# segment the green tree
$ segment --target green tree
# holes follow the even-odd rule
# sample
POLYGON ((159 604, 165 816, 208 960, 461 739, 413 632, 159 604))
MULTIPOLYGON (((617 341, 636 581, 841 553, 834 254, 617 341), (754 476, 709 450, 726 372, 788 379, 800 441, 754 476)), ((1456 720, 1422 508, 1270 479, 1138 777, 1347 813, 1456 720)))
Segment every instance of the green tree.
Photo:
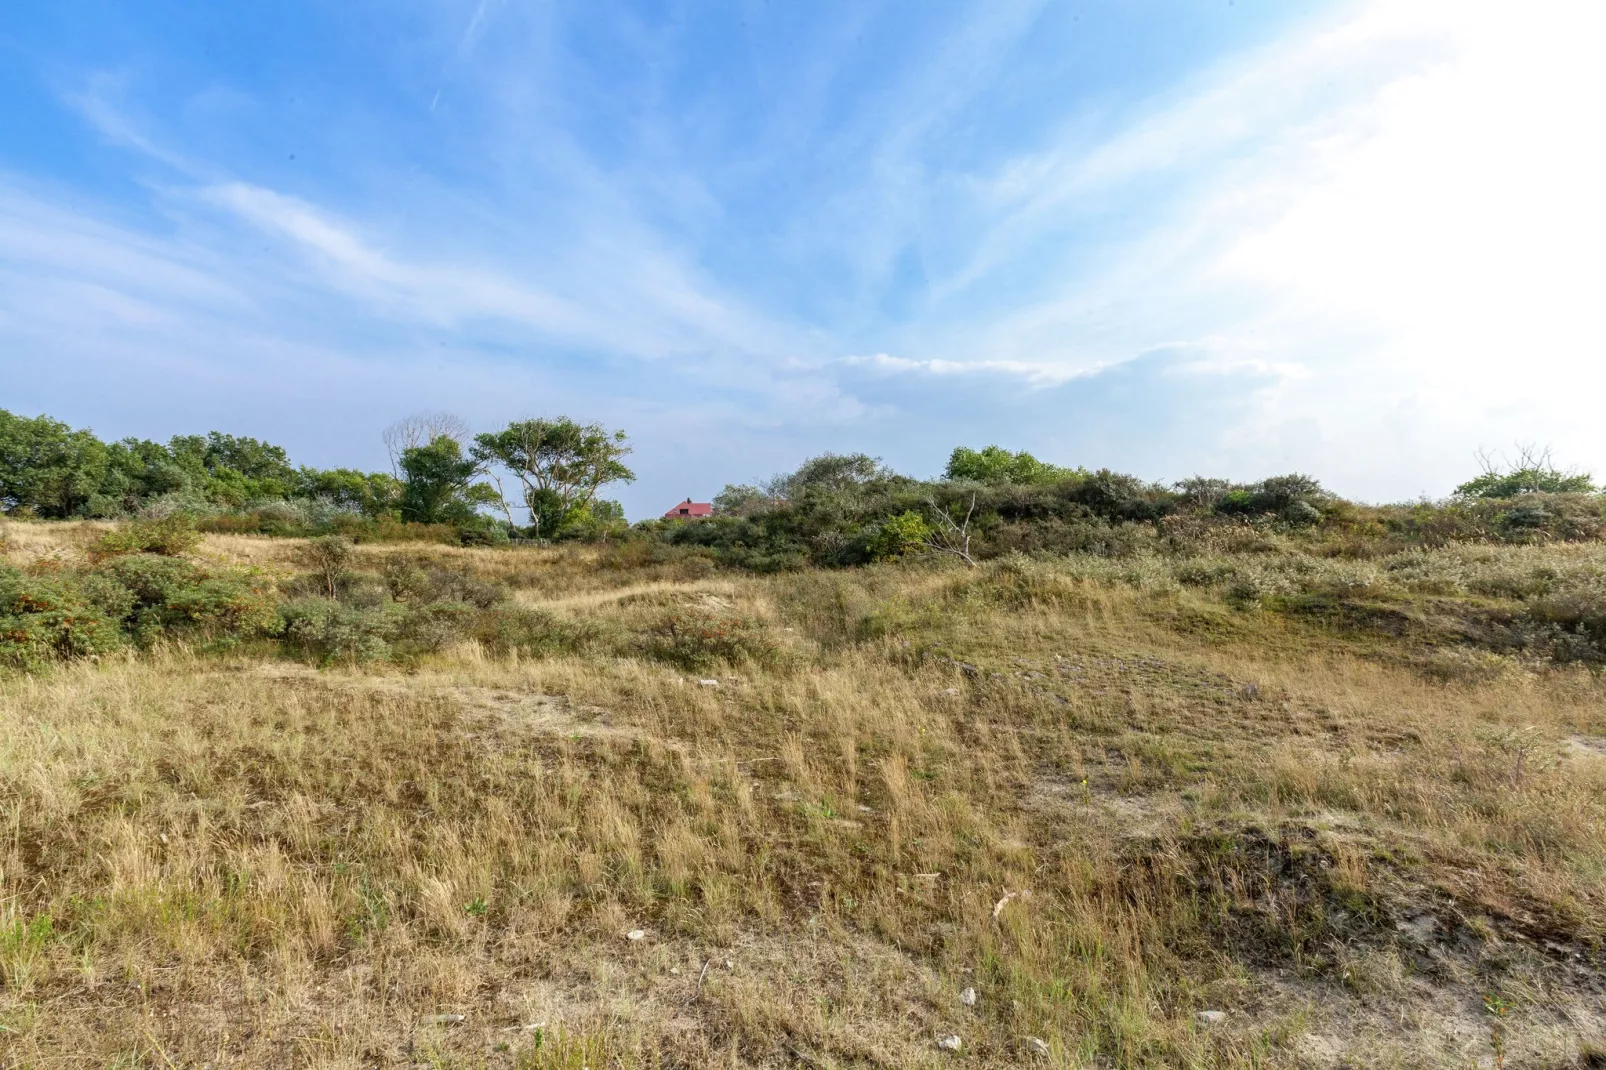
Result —
POLYGON ((870 539, 867 548, 872 557, 877 560, 893 560, 926 547, 934 531, 921 514, 912 510, 907 511, 886 520, 870 539))
POLYGON ((951 454, 944 473, 945 478, 951 480, 969 480, 989 484, 1037 484, 1054 482, 1076 474, 1078 472, 1040 461, 1027 451, 1012 452, 995 445, 991 445, 979 451, 965 447, 957 447, 951 454))
POLYGON ((404 449, 398 464, 404 476, 399 500, 402 520, 423 523, 468 524, 476 518, 478 505, 491 504, 497 500, 495 492, 485 485, 474 482, 480 471, 480 461, 463 455, 460 445, 453 439, 441 435, 423 446, 404 449))
POLYGON ((827 452, 806 461, 792 474, 775 477, 766 487, 772 497, 794 499, 811 494, 852 494, 870 485, 891 479, 895 475, 879 459, 862 453, 838 454, 827 452))
POLYGON ((108 448, 88 430, 78 430, 44 415, 28 419, 0 409, 0 506, 9 512, 30 511, 42 517, 57 518, 92 515, 106 506, 99 493, 108 467, 108 448))
POLYGON ((1499 499, 1513 498, 1526 493, 1593 493, 1598 489, 1589 474, 1575 470, 1561 470, 1553 463, 1549 449, 1537 450, 1530 446, 1520 447, 1517 461, 1501 465, 1485 454, 1478 455, 1483 474, 1458 486, 1455 491, 1456 497, 1499 499))
POLYGON ((716 514, 728 516, 747 516, 772 504, 774 499, 759 487, 747 484, 730 484, 714 497, 712 504, 716 514))
POLYGON ((320 499, 373 517, 391 514, 399 507, 404 482, 387 473, 366 473, 356 469, 342 468, 320 470, 303 467, 297 474, 295 497, 320 499))
POLYGON ((129 437, 108 446, 108 466, 100 494, 120 512, 132 512, 151 499, 165 495, 200 489, 201 477, 187 470, 174 456, 169 448, 161 443, 129 437))
POLYGON ((632 482, 636 476, 622 461, 632 452, 624 431, 609 431, 598 423, 581 425, 565 416, 554 419, 532 419, 510 423, 505 430, 477 435, 472 455, 479 464, 503 466, 520 480, 537 539, 556 537, 568 522, 579 519, 591 505, 601 487, 618 482, 632 482))
POLYGON ((257 439, 213 431, 205 435, 176 436, 169 442, 169 449, 177 463, 195 476, 208 500, 233 506, 255 499, 286 499, 293 495, 297 476, 284 449, 257 439))

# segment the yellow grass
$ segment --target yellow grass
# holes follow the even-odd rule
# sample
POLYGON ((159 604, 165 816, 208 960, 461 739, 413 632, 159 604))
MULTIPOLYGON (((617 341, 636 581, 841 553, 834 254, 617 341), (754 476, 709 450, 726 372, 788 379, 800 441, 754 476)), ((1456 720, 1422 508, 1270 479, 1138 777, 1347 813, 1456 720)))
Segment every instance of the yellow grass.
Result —
MULTIPOLYGON (((361 548, 360 568, 394 552, 425 553, 517 588, 518 600, 629 635, 648 608, 686 604, 750 617, 774 640, 774 657, 695 673, 627 654, 498 659, 469 644, 414 665, 315 669, 269 655, 205 657, 174 649, 0 681, 0 1051, 13 1066, 279 1067, 446 1066, 1491 1066, 1487 997, 1508 1001, 1509 1065, 1570 1066, 1599 1035, 1600 945, 1606 934, 1606 688, 1586 671, 1507 665, 1470 683, 1441 684, 1265 613, 1228 611, 1205 594, 1078 577, 1073 569, 952 571, 890 568, 766 578, 717 573, 700 561, 618 570, 590 551, 361 548)), ((201 554, 293 571, 293 542, 212 536, 201 554)), ((12 524, 12 556, 75 552, 77 530, 12 524)))

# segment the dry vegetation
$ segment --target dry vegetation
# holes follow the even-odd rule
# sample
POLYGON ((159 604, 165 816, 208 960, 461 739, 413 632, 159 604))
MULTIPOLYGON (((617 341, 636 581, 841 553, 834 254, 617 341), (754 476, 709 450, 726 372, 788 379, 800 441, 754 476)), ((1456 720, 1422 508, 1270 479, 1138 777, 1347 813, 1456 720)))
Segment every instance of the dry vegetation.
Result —
MULTIPOLYGON (((907 566, 752 577, 714 571, 705 559, 532 549, 360 548, 352 570, 378 575, 388 554, 409 553, 511 589, 570 639, 538 658, 464 642, 402 662, 310 666, 267 644, 208 654, 171 646, 0 679, 0 1051, 10 1065, 139 1067, 1178 1066, 1597 1066, 1606 1014, 1606 688, 1595 671, 1477 645, 1469 621, 1544 574, 1547 593, 1598 584, 1606 555, 1593 546, 1421 552, 1394 562, 1315 561, 1227 551, 1186 561, 1000 560, 975 571, 907 566), (1274 608, 1315 590, 1360 592, 1341 602, 1274 608)), ((302 552, 294 541, 211 536, 199 555, 294 573, 302 552)), ((80 527, 11 526, 13 562, 72 556, 97 535, 80 527)))

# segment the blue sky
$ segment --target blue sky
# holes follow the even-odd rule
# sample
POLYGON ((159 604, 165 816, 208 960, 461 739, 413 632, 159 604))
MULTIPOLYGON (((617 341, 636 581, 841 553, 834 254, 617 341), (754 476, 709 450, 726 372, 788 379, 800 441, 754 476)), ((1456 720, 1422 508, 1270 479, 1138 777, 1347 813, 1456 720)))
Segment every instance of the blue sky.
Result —
POLYGON ((382 426, 416 409, 449 409, 483 430, 524 415, 565 413, 629 430, 640 480, 620 494, 633 517, 781 470, 822 449, 871 451, 911 474, 935 474, 954 445, 1006 444, 1063 464, 1107 465, 1165 481, 1200 472, 1246 479, 1298 468, 1359 499, 1442 495, 1474 469, 1474 450, 1531 441, 1606 475, 1603 329, 1606 151, 1598 117, 1606 7, 1592 2, 1164 0, 703 4, 462 0, 260 4, 17 0, 0 15, 0 407, 51 414, 111 437, 224 429, 283 442, 300 463, 383 466, 382 426))

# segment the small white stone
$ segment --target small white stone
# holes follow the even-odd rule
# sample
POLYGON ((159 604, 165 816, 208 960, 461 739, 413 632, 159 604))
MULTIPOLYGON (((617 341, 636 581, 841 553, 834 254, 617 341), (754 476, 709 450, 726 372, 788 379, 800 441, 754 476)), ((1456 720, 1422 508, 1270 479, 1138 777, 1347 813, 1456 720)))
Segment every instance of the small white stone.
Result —
POLYGON ((679 976, 681 972, 678 967, 671 967, 669 972, 675 976, 679 976))
POLYGON ((966 1006, 975 1006, 977 1002, 977 994, 974 988, 968 986, 960 992, 959 997, 961 1003, 966 1006))
POLYGON ((625 934, 627 939, 633 942, 643 940, 647 935, 645 931, 640 929, 634 929, 629 931, 625 934))
POLYGON ((721 685, 717 679, 699 679, 698 684, 703 687, 708 688, 717 688, 721 685))
POLYGON ((1219 1010, 1204 1010, 1196 1013, 1195 1017, 1198 1022, 1205 1025, 1214 1025, 1223 1022, 1227 1017, 1226 1012, 1219 1010))
POLYGON ((951 1052, 957 1052, 961 1049, 962 1043, 959 1036, 950 1034, 939 1037, 937 1043, 939 1048, 951 1052))
POLYGON ((461 1014, 436 1014, 438 1015, 428 1016, 423 1019, 425 1024, 436 1025, 444 1025, 459 1024, 465 1020, 465 1015, 461 1014))
POLYGON ((1030 1049, 1037 1055, 1047 1057, 1052 1053, 1049 1044, 1043 1039, 1036 1037, 1027 1038, 1030 1049))
POLYGON ((734 962, 727 958, 724 962, 724 968, 728 971, 734 971, 734 962))

